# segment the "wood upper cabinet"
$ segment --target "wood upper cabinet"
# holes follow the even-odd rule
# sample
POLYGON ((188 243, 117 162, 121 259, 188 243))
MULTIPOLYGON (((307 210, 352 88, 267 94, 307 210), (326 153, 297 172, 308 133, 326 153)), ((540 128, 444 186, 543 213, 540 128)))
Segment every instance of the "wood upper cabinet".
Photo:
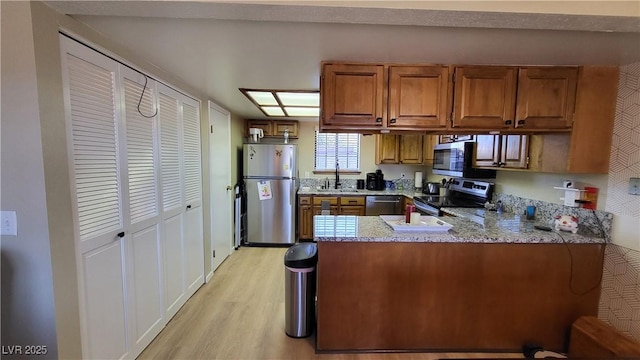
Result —
POLYGON ((425 135, 423 138, 423 164, 428 165, 432 165, 434 160, 434 147, 438 142, 438 135, 425 135))
POLYGON ((446 127, 447 105, 449 86, 449 72, 448 67, 440 66, 389 66, 388 128, 394 128, 432 129, 446 127))
POLYGON ((273 123, 273 135, 276 137, 284 137, 285 131, 288 131, 289 137, 292 138, 298 138, 298 121, 282 120, 274 120, 273 123))
POLYGON ((504 130, 515 129, 550 130, 569 129, 572 125, 575 102, 578 69, 574 67, 533 67, 467 66, 455 68, 452 128, 504 130))
POLYGON ((507 129, 513 127, 516 92, 516 82, 517 68, 510 67, 478 66, 456 67, 454 78, 454 93, 452 122, 451 127, 456 128, 481 129, 507 129))
POLYGON ((405 135, 381 134, 376 136, 376 164, 423 164, 423 134, 405 135))
POLYGON ((584 66, 580 68, 578 79, 578 88, 576 96, 575 115, 571 133, 549 134, 532 135, 530 139, 530 170, 545 172, 573 173, 606 174, 609 170, 610 154, 617 96, 619 71, 618 67, 612 66, 584 66))
POLYGON ((385 91, 384 65, 369 65, 337 64, 325 63, 322 68, 320 96, 321 100, 320 106, 321 110, 320 123, 320 128, 346 128, 351 127, 355 129, 375 129, 383 126, 385 91))
POLYGON ((515 127, 530 129, 559 129, 572 127, 573 115, 575 105, 578 68, 554 67, 552 68, 520 68, 518 75, 518 90, 515 123, 515 127))
POLYGON ((258 128, 263 129, 263 135, 266 137, 284 137, 285 130, 288 130, 289 134, 289 138, 298 138, 298 121, 294 120, 279 120, 257 119, 247 119, 246 122, 245 136, 249 136, 249 128, 258 128))
POLYGON ((490 167, 511 168, 526 169, 528 166, 528 153, 529 147, 527 135, 476 135, 476 154, 475 165, 481 167, 490 167))
POLYGON ((449 99, 449 67, 437 65, 411 66, 376 64, 345 64, 323 63, 322 69, 320 97, 321 103, 320 129, 335 129, 360 131, 386 129, 410 130, 439 129, 446 127, 447 108, 449 99))

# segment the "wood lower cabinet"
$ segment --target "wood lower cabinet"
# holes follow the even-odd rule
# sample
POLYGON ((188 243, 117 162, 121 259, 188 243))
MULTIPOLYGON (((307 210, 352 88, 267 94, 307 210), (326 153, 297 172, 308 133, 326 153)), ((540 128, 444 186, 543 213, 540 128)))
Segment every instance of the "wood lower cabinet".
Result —
POLYGON ((319 196, 300 196, 298 200, 298 238, 301 240, 313 240, 314 234, 313 215, 322 215, 322 203, 327 202, 330 215, 344 215, 365 216, 365 211, 366 207, 365 200, 365 196, 319 196))
POLYGON ((476 135, 476 151, 475 166, 482 167, 492 167, 509 168, 526 169, 528 165, 528 135, 476 135))
POLYGON ((462 66, 455 68, 452 128, 504 130, 515 129, 548 130, 570 129, 572 125, 576 94, 578 67, 527 67, 477 66, 462 66))
POLYGON ((311 202, 313 197, 309 196, 301 196, 298 200, 298 235, 299 239, 313 239, 313 207, 311 202))
POLYGON ((423 134, 409 135, 403 135, 381 134, 376 136, 376 164, 423 164, 423 134))
POLYGON ((355 196, 353 197, 340 197, 340 204, 339 215, 346 215, 365 216, 365 196, 355 196))

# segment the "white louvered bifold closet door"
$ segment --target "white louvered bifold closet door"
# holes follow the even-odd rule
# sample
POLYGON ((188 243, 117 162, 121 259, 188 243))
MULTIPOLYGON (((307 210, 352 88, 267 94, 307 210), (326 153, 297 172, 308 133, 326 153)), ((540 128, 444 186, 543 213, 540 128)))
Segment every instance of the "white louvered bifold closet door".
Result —
POLYGON ((182 142, 181 138, 182 130, 182 112, 180 99, 183 95, 162 84, 158 84, 159 103, 160 141, 161 177, 163 205, 162 214, 165 269, 165 301, 166 317, 171 318, 187 300, 185 277, 185 269, 186 265, 183 230, 183 215, 186 210, 183 206, 183 183, 181 154, 182 142))
POLYGON ((131 312, 130 325, 132 332, 133 352, 137 354, 163 329, 164 308, 161 233, 159 190, 159 159, 157 118, 155 114, 155 81, 149 80, 145 88, 145 77, 131 69, 121 67, 126 131, 127 175, 127 194, 128 204, 125 218, 130 232, 127 237, 128 252, 127 263, 130 281, 127 289, 130 299, 129 303, 131 312))
POLYGON ((121 149, 119 139, 121 129, 117 112, 118 97, 117 90, 118 68, 117 63, 97 53, 88 51, 86 47, 62 36, 64 84, 67 111, 69 160, 71 176, 77 252, 79 257, 79 285, 84 357, 96 359, 116 359, 126 357, 131 353, 127 337, 127 306, 125 302, 125 271, 123 255, 125 251, 124 239, 121 149))
POLYGON ((204 282, 204 256, 200 151, 200 125, 199 102, 61 34, 64 92, 67 111, 67 136, 77 255, 83 359, 134 359, 142 352, 186 301, 204 282))
POLYGON ((187 260, 186 278, 187 286, 187 295, 191 296, 200 286, 204 281, 204 258, 203 241, 201 167, 200 124, 199 103, 189 98, 184 97, 183 102, 183 158, 185 179, 184 192, 186 209, 184 226, 185 250, 187 260))

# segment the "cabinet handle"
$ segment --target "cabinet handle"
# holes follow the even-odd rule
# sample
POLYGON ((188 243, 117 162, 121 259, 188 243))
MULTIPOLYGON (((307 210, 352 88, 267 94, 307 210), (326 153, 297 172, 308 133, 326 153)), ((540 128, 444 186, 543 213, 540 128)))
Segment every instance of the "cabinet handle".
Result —
POLYGON ((376 123, 382 123, 382 119, 383 118, 380 117, 376 118, 376 123))
POLYGON ((511 125, 512 124, 512 120, 506 120, 505 123, 505 125, 511 125))
POLYGON ((393 117, 390 121, 391 124, 395 124, 396 123, 396 119, 394 118, 393 117))
POLYGON ((120 238, 123 238, 125 236, 125 232, 120 232, 116 235, 120 238))
POLYGON ((192 206, 191 205, 187 205, 186 208, 187 210, 191 209, 192 206))
POLYGON ((517 123, 519 125, 523 125, 525 124, 525 120, 518 120, 517 123))

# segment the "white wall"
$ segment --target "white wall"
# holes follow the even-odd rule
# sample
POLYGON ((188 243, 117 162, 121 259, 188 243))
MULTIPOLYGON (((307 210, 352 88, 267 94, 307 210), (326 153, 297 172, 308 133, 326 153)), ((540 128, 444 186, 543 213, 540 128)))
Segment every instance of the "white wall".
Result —
POLYGON ((29 2, 10 2, 0 1, 2 45, 1 60, 2 87, 1 130, 1 191, 0 206, 3 211, 10 210, 17 212, 18 236, 1 236, 1 249, 2 291, 1 295, 2 323, 1 343, 3 347, 18 345, 42 345, 47 347, 48 354, 42 358, 57 358, 56 325, 48 227, 44 180, 43 157, 38 99, 34 45, 29 2))

